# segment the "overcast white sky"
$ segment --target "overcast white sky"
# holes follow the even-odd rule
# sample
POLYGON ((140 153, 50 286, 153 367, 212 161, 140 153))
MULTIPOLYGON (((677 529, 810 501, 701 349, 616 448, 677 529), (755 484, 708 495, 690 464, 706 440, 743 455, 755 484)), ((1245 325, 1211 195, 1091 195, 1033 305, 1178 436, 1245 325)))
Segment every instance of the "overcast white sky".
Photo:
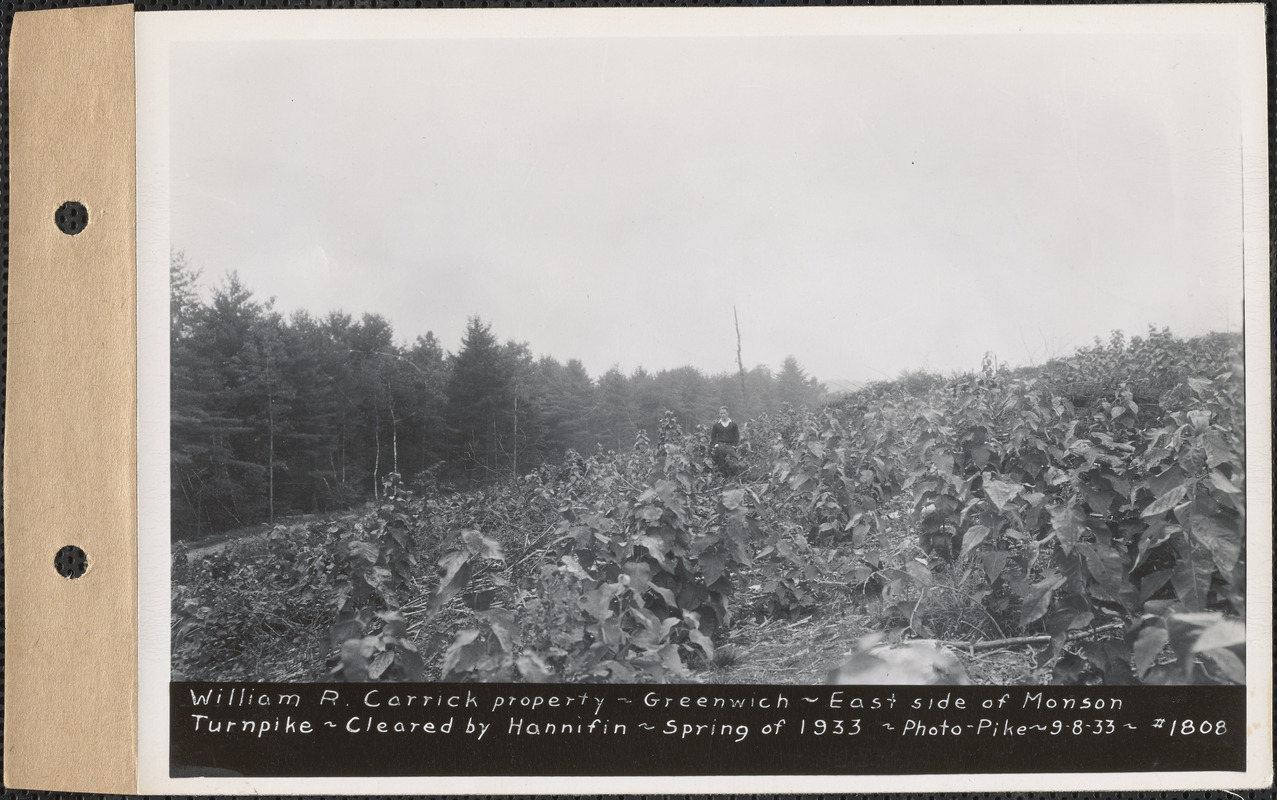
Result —
POLYGON ((469 315, 482 315, 501 339, 528 341, 536 353, 581 360, 596 377, 612 365, 653 370, 690 364, 712 373, 736 369, 732 306, 739 312, 745 366, 778 364, 790 353, 819 379, 874 379, 921 366, 940 371, 977 368, 986 349, 1013 363, 1041 362, 1118 327, 1137 335, 1151 322, 1185 335, 1242 327, 1240 69, 1226 40, 1205 37, 1035 36, 224 42, 175 44, 171 64, 171 242, 213 282, 233 268, 260 297, 275 296, 278 309, 383 313, 404 341, 430 331, 455 350, 469 315))

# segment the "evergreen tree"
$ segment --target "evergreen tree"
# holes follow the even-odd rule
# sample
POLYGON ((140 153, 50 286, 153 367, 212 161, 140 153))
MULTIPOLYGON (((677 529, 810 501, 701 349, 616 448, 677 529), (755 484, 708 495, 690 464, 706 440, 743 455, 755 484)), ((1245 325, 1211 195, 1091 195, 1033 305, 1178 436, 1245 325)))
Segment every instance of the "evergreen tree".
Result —
POLYGON ((285 382, 291 389, 288 446, 286 455, 287 469, 276 481, 282 480, 282 491, 290 506, 311 513, 338 508, 344 504, 336 497, 337 479, 336 459, 339 443, 337 423, 341 401, 333 375, 334 358, 330 341, 320 322, 304 312, 297 312, 282 331, 286 351, 281 371, 285 382))
POLYGON ((383 477, 394 470, 407 478, 489 480, 524 472, 574 449, 586 454, 598 446, 626 449, 640 428, 656 438, 663 414, 670 411, 686 430, 709 424, 722 404, 741 422, 786 402, 812 406, 823 399, 823 388, 790 357, 777 376, 762 365, 744 375, 728 371, 708 377, 696 368, 682 367, 651 374, 639 367, 628 377, 614 366, 595 382, 580 361, 535 357, 528 343, 507 342, 503 347, 480 317, 470 318, 459 351, 449 356, 429 332, 410 346, 396 343, 391 323, 379 315, 332 312, 319 319, 299 311, 286 320, 272 309, 272 301, 258 302, 236 273, 228 273, 205 302, 200 298, 198 271, 175 251, 170 266, 172 525, 175 537, 276 520, 289 513, 337 510, 376 495, 383 477))
POLYGON ((407 419, 411 422, 415 441, 411 463, 413 472, 424 473, 442 462, 446 456, 447 432, 445 413, 448 367, 444 351, 432 332, 428 332, 423 336, 419 336, 413 346, 406 351, 406 358, 412 368, 408 375, 407 419))
POLYGON ((664 408, 655 376, 639 366, 630 377, 630 394, 636 410, 636 425, 647 431, 650 436, 655 437, 664 408))
POLYGON ((219 373, 220 392, 210 399, 224 415, 235 421, 235 426, 226 432, 231 458, 224 464, 231 491, 224 504, 242 525, 264 517, 269 507, 267 454, 260 444, 265 438, 264 430, 267 413, 262 386, 262 374, 267 370, 257 338, 264 311, 263 305, 253 299, 250 291, 235 272, 230 272, 214 291, 208 317, 212 338, 210 343, 214 369, 219 373))
POLYGON ((352 347, 352 330, 354 323, 350 315, 335 311, 329 313, 321 324, 323 352, 321 356, 324 372, 328 376, 335 401, 334 433, 336 440, 333 461, 334 484, 330 492, 332 504, 338 507, 348 502, 352 502, 364 495, 362 487, 370 485, 371 469, 365 468, 363 457, 364 451, 361 422, 365 387, 357 370, 352 347))
POLYGON ((615 365, 598 380, 597 401, 591 423, 593 437, 606 447, 620 451, 631 444, 637 431, 636 418, 637 414, 629 382, 615 365))
POLYGON ((180 316, 172 322, 171 381, 171 442, 175 497, 179 494, 190 515, 183 515, 175 503, 173 520, 175 527, 193 522, 196 534, 203 532, 206 522, 213 530, 254 521, 259 503, 255 495, 263 467, 243 457, 254 430, 247 420, 254 410, 247 402, 235 364, 262 310, 234 273, 228 274, 206 308, 193 305, 189 289, 193 279, 182 275, 179 263, 172 308, 180 308, 180 316))
POLYGON ((397 366, 394 362, 398 357, 393 345, 393 332, 389 322, 379 315, 365 313, 357 324, 351 327, 349 336, 350 356, 355 377, 360 386, 359 425, 364 432, 365 444, 371 439, 371 480, 369 488, 375 498, 378 494, 382 477, 386 474, 398 471, 398 447, 399 421, 395 406, 397 366))
POLYGON ((509 465, 503 462, 501 445, 503 432, 513 429, 513 390, 508 363, 489 327, 476 316, 469 319, 461 350, 451 358, 445 417, 452 439, 451 450, 455 463, 468 478, 484 478, 496 476, 499 470, 509 465))
POLYGON ((583 364, 578 359, 570 359, 558 375, 558 382, 550 387, 554 405, 554 438, 566 449, 571 449, 587 454, 592 450, 597 441, 591 430, 590 421, 595 412, 595 387, 583 364))
POLYGON ((698 370, 692 367, 680 367, 676 369, 663 371, 657 374, 656 379, 662 409, 672 411, 684 428, 689 430, 717 418, 717 406, 711 392, 709 380, 698 370))
POLYGON ((814 378, 809 378, 802 369, 796 359, 792 355, 785 358, 780 374, 777 379, 779 398, 795 407, 804 406, 813 406, 822 400, 825 393, 824 387, 819 384, 814 378))
POLYGON ((273 524, 276 514, 276 480, 285 463, 284 456, 288 449, 286 438, 292 429, 292 403, 296 395, 295 388, 285 380, 283 373, 287 362, 280 316, 272 313, 263 315, 254 321, 241 348, 229 361, 229 373, 235 389, 233 396, 238 418, 245 423, 236 450, 236 463, 249 474, 260 474, 260 480, 247 482, 239 494, 239 505, 252 517, 262 516, 256 507, 264 504, 266 522, 273 524))
POLYGON ((208 310, 199 300, 194 288, 200 274, 177 252, 171 260, 170 379, 171 474, 171 525, 175 532, 191 532, 198 536, 208 529, 220 529, 236 521, 226 504, 233 491, 226 465, 232 458, 228 437, 236 427, 235 420, 221 409, 218 402, 225 386, 210 351, 208 310))

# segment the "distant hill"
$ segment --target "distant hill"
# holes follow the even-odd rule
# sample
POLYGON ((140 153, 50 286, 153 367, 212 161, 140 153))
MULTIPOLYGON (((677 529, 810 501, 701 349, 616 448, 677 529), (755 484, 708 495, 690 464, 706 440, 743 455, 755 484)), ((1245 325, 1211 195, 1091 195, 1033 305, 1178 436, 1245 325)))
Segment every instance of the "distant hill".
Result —
POLYGON ((822 382, 831 396, 835 396, 852 393, 866 387, 867 381, 856 381, 845 379, 827 379, 822 382))

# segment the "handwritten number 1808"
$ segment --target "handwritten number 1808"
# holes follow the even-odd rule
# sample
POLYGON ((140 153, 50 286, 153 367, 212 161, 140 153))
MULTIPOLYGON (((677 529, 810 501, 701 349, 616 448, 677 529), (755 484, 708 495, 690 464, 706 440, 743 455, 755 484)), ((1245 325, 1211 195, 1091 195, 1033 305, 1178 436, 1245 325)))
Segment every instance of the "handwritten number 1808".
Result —
POLYGON ((1208 720, 1197 723, 1192 720, 1172 720, 1169 727, 1170 736, 1184 736, 1196 734, 1207 735, 1223 735, 1226 731, 1226 722, 1222 720, 1214 722, 1208 720))

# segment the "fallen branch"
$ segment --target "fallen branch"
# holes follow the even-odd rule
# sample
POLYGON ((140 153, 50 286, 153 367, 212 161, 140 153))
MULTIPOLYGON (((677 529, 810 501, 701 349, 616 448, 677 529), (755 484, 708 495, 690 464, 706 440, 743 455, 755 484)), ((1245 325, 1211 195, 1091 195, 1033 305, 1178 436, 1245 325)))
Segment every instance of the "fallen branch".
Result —
MULTIPOLYGON (((1030 644, 1042 644, 1049 643, 1054 638, 1050 635, 1044 635, 1025 636, 975 642, 970 642, 954 640, 941 640, 940 644, 974 653, 980 651, 996 649, 1001 647, 1030 644)), ((1066 635, 1066 641, 1074 641, 1107 632, 1124 628, 1126 623, 1120 622, 1114 622, 1088 630, 1069 631, 1066 635)))
MULTIPOLYGON (((525 546, 525 551, 523 555, 516 560, 510 563, 507 569, 510 569, 521 564, 533 556, 545 553, 545 548, 539 547, 547 537, 558 530, 557 526, 553 526, 535 539, 525 546)), ((573 534, 569 533, 560 537, 552 542, 556 544, 564 539, 571 537, 573 534)))

